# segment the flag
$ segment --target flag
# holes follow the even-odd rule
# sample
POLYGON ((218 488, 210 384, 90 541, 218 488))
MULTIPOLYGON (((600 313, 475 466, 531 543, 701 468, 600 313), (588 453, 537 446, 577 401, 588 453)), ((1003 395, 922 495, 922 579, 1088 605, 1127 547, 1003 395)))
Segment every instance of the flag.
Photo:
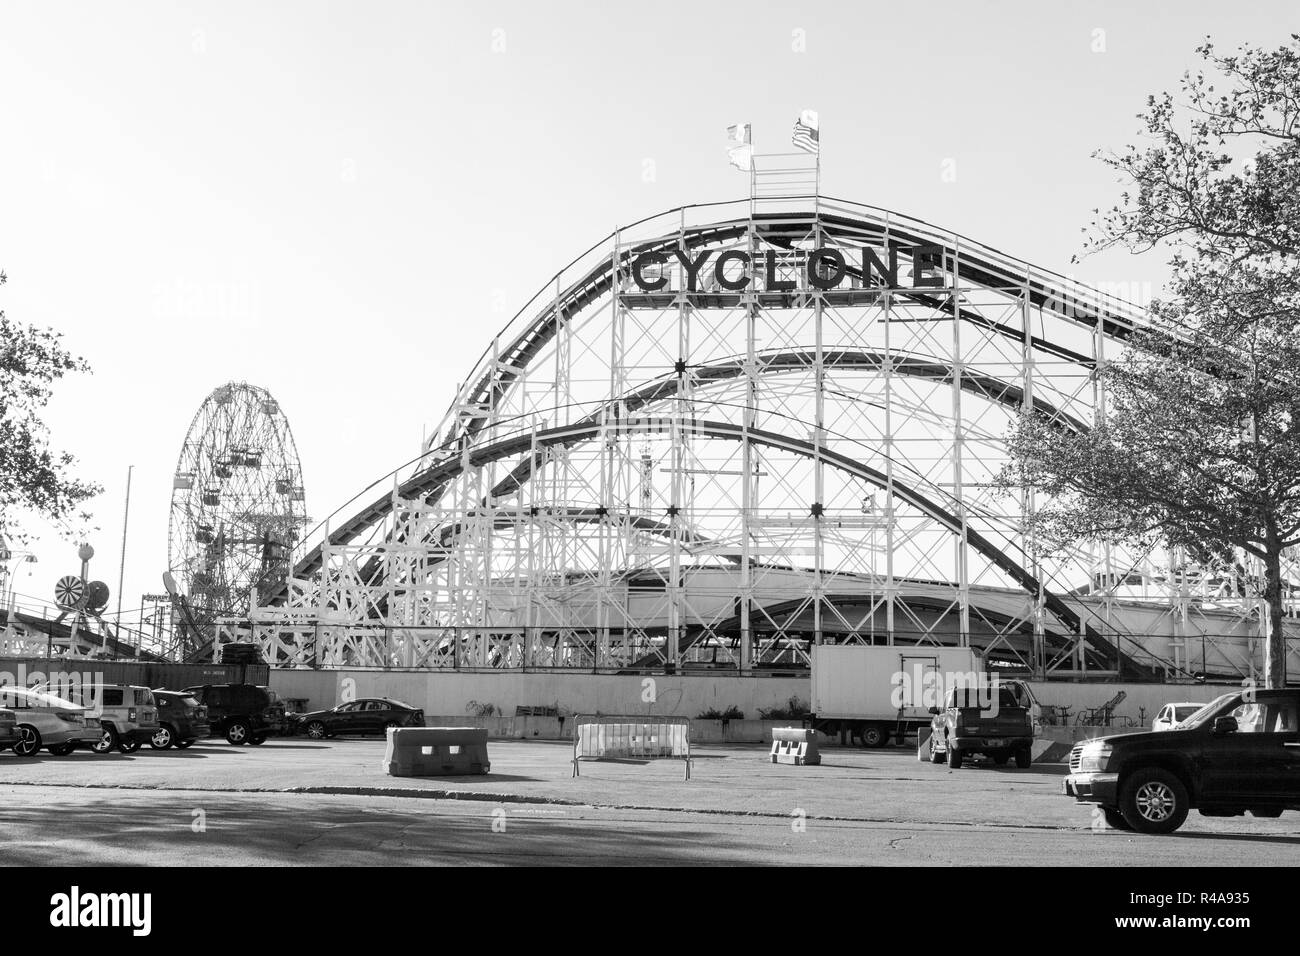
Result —
POLYGON ((752 163, 752 129, 750 123, 742 123, 727 127, 728 143, 728 155, 731 164, 740 170, 747 171, 751 169, 752 163))
POLYGON ((819 153, 819 119, 816 111, 808 110, 803 110, 795 124, 792 136, 792 144, 797 148, 815 154, 819 153))

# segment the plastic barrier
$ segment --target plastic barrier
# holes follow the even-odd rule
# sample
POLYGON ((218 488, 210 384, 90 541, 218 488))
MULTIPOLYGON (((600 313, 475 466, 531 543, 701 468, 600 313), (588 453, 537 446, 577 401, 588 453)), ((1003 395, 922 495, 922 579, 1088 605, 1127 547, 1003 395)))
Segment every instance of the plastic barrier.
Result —
POLYGON ((922 726, 918 728, 917 735, 918 740, 917 749, 917 760, 923 762, 930 762, 930 746, 929 746, 932 729, 930 726, 922 726))
POLYGON ((381 768, 390 776, 430 776, 476 774, 488 774, 490 770, 487 748, 487 730, 461 727, 439 728, 393 728, 388 730, 386 749, 381 768))
POLYGON ((821 761, 815 730, 788 727, 772 729, 772 745, 770 756, 772 763, 786 763, 796 765, 819 765, 821 761))
POLYGON ((685 779, 690 780, 691 767, 689 719, 684 717, 577 715, 574 724, 573 778, 579 776, 579 761, 583 759, 601 760, 606 759, 648 760, 670 758, 683 758, 685 765, 685 779))

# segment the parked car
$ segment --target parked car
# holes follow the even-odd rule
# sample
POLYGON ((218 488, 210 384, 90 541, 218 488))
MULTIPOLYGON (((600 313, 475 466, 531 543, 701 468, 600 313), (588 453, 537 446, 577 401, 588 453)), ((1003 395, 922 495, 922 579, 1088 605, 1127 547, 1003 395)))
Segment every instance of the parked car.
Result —
POLYGON ((422 710, 389 698, 365 698, 341 704, 333 708, 294 715, 295 732, 301 732, 310 738, 317 739, 345 734, 385 734, 390 727, 424 727, 424 714, 422 710))
POLYGON ((268 737, 285 734, 289 729, 284 706, 268 688, 248 684, 227 684, 223 685, 200 685, 188 687, 183 691, 207 709, 210 735, 224 736, 231 745, 261 745, 268 737))
POLYGON ((948 688, 944 708, 931 708, 930 760, 935 763, 946 761, 952 769, 960 768, 966 757, 976 754, 989 755, 997 765, 1004 765, 1013 757, 1018 768, 1029 768, 1032 761, 1031 748, 1035 734, 1032 712, 1032 695, 1022 681, 1002 681, 996 684, 997 706, 983 709, 980 703, 990 703, 989 691, 960 685, 948 688))
POLYGON ((1180 827, 1193 807, 1206 816, 1239 816, 1248 811, 1255 817, 1278 817, 1283 810, 1300 810, 1300 689, 1225 694, 1207 704, 1172 730, 1103 737, 1075 745, 1070 755, 1069 775, 1063 780, 1062 793, 1074 797, 1077 802, 1099 805, 1109 826, 1146 833, 1171 833, 1180 827))
POLYGON ((158 690, 152 691, 157 706, 159 726, 150 741, 151 748, 165 750, 174 746, 180 749, 188 748, 198 739, 209 735, 208 710, 196 698, 187 693, 158 690))
POLYGON ((14 745, 19 739, 19 735, 16 714, 12 709, 0 708, 0 752, 14 745))
POLYGON ((123 753, 133 753, 153 737, 158 728, 157 709, 151 689, 144 686, 108 684, 81 685, 69 691, 68 698, 71 702, 86 707, 88 717, 97 718, 101 726, 100 739, 90 748, 97 753, 108 753, 116 749, 123 753))
POLYGON ((62 756, 69 754, 77 747, 89 747, 101 738, 100 721, 88 715, 86 708, 63 698, 33 689, 7 685, 0 688, 0 707, 13 711, 16 718, 18 738, 12 745, 13 752, 20 757, 34 756, 43 748, 53 755, 62 756))
POLYGON ((1202 707, 1203 703, 1187 702, 1171 703, 1164 705, 1153 720, 1152 731, 1164 731, 1172 729, 1177 724, 1189 717, 1202 707))

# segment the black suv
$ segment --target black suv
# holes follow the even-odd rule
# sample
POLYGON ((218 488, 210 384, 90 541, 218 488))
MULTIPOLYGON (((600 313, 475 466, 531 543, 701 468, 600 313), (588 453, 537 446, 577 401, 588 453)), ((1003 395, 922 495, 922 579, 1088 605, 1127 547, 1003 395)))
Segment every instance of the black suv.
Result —
POLYGON ((158 713, 159 726, 150 741, 151 747, 162 750, 168 749, 174 746, 181 749, 189 748, 197 739, 210 735, 207 708, 200 704, 197 699, 188 693, 154 690, 153 694, 158 713))
POLYGON ((267 688, 249 684, 229 684, 225 685, 200 685, 185 688, 183 692, 193 697, 206 708, 211 735, 224 736, 231 745, 251 744, 260 746, 268 737, 286 734, 288 727, 284 706, 267 688))
POLYGON ((1169 731, 1105 737, 1075 745, 1070 755, 1070 774, 1064 780, 1062 792, 1083 803, 1099 804, 1110 826, 1147 833, 1171 833, 1181 826, 1193 806, 1204 816, 1237 816, 1249 811, 1256 817, 1278 817, 1283 810, 1300 810, 1300 689, 1254 691, 1221 695, 1169 731))

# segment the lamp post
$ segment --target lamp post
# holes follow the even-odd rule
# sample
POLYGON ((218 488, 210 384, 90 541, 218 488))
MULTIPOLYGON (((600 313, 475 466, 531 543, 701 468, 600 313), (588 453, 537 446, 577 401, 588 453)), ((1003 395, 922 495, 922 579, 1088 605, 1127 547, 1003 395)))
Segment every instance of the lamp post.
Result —
POLYGON ((119 579, 117 593, 117 602, 115 618, 115 637, 120 634, 121 624, 122 599, 129 513, 132 474, 134 466, 129 465, 126 487, 121 551, 119 571, 119 579))
POLYGON ((0 600, 2 600, 6 615, 6 630, 11 629, 16 600, 16 572, 11 572, 9 568, 9 562, 13 559, 21 556, 24 564, 33 564, 38 563, 38 558, 34 553, 26 551, 11 551, 5 543, 0 538, 0 600))

